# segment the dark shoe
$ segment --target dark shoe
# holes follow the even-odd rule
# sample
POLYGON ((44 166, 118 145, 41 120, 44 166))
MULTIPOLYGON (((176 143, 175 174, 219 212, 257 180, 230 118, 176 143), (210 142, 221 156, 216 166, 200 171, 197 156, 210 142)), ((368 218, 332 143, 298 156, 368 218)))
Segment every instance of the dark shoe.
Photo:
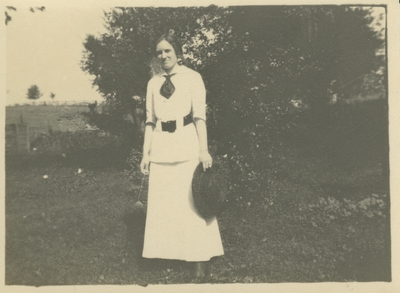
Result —
POLYGON ((200 280, 205 279, 208 272, 208 262, 196 262, 194 265, 194 278, 200 280))

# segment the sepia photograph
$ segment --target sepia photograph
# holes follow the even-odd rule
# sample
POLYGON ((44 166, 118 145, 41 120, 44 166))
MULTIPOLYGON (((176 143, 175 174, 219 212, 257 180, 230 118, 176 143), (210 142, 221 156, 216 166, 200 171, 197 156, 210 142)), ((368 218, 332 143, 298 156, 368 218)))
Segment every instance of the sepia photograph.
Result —
POLYGON ((396 186, 396 126, 398 122, 399 3, 395 1, 343 2, 266 1, 236 2, 200 2, 89 1, 75 2, 14 0, 4 4, 4 152, 4 249, 3 286, 6 292, 71 292, 156 292, 160 291, 261 292, 400 292, 396 273, 396 186))

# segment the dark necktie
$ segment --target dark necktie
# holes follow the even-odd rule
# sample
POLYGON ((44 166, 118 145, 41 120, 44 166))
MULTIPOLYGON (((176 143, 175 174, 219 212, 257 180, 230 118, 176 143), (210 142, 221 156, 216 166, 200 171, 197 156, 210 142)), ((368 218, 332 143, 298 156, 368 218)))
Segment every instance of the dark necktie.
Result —
POLYGON ((169 98, 171 97, 175 90, 175 88, 172 82, 171 81, 171 76, 175 75, 173 74, 169 75, 163 75, 166 79, 161 87, 160 92, 161 95, 168 99, 169 98))

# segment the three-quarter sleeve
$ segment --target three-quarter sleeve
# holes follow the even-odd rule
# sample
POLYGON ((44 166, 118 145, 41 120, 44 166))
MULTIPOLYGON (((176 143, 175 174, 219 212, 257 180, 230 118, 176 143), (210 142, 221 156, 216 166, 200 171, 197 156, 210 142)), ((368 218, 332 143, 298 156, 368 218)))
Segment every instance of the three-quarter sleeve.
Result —
POLYGON ((193 84, 191 88, 192 94, 191 92, 192 100, 192 110, 193 118, 198 118, 202 119, 206 122, 206 91, 203 80, 200 74, 196 73, 194 76, 193 84))
POLYGON ((146 124, 151 123, 152 123, 155 125, 157 120, 156 117, 154 109, 154 99, 152 87, 152 83, 151 79, 148 83, 147 87, 146 98, 146 124))

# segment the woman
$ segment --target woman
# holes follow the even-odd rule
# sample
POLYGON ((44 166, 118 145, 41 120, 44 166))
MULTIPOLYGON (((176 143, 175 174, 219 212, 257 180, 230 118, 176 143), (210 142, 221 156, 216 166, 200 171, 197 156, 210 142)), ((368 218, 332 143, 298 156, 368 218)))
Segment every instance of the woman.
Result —
POLYGON ((178 57, 182 55, 182 48, 178 40, 173 34, 169 33, 160 37, 156 44, 156 55, 161 63, 162 73, 154 76, 148 83, 146 99, 146 120, 143 156, 140 166, 143 174, 149 174, 148 208, 146 221, 143 257, 182 260, 195 263, 195 277, 205 277, 208 260, 215 256, 223 255, 223 249, 217 219, 204 220, 197 212, 193 201, 191 185, 194 171, 198 164, 202 163, 204 171, 212 166, 212 159, 208 151, 207 143, 205 89, 203 81, 199 73, 177 63, 178 57))

